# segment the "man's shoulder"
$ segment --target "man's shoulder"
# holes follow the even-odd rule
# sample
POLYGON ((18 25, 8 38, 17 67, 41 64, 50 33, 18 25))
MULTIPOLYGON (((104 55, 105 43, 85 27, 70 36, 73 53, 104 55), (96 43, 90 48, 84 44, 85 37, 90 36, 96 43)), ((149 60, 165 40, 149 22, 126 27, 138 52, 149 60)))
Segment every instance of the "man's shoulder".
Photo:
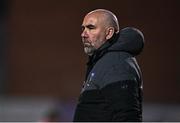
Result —
POLYGON ((127 59, 130 59, 134 57, 130 54, 126 52, 108 52, 102 57, 101 57, 97 63, 97 66, 102 66, 108 68, 106 67, 110 67, 115 64, 115 65, 119 64, 120 65, 125 64, 127 59))
MULTIPOLYGON (((109 83, 119 81, 130 80, 134 79, 135 75, 134 71, 130 64, 131 61, 133 61, 128 59, 133 59, 133 57, 127 53, 126 52, 116 53, 110 52, 103 56, 95 65, 92 70, 92 73, 95 74, 94 80, 95 78, 96 82, 102 86, 109 83)), ((133 62, 132 63, 133 65, 133 62)))

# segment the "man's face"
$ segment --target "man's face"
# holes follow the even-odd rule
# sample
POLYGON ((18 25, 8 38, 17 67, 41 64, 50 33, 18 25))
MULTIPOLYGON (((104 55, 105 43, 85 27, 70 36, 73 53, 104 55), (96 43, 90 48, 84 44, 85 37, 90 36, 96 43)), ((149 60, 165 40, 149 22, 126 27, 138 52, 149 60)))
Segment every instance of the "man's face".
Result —
POLYGON ((84 50, 86 54, 91 55, 92 55, 94 51, 100 47, 106 40, 106 30, 105 26, 104 22, 105 23, 102 17, 99 16, 101 15, 95 14, 90 15, 92 14, 85 16, 85 17, 82 24, 82 34, 81 34, 83 45, 84 43, 84 50))

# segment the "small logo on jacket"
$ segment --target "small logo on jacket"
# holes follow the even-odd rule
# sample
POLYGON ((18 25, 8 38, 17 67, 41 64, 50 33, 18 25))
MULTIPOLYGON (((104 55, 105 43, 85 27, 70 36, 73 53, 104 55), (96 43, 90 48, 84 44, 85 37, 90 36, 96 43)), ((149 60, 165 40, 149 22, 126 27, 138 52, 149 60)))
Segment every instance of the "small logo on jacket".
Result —
POLYGON ((83 82, 83 86, 81 92, 82 93, 85 89, 86 91, 86 87, 90 87, 92 81, 94 76, 95 76, 95 73, 91 72, 93 73, 90 73, 90 75, 88 79, 86 79, 88 80, 83 82))
POLYGON ((89 82, 92 81, 93 77, 94 77, 95 73, 91 73, 89 80, 89 82))

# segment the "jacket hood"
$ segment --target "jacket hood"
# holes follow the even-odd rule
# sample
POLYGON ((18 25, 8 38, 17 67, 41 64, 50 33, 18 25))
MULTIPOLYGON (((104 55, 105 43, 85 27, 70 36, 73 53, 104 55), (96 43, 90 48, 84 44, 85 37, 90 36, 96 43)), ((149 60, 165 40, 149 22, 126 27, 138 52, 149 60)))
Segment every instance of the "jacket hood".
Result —
POLYGON ((133 55, 135 56, 139 54, 142 50, 144 46, 144 37, 141 31, 135 28, 131 27, 127 27, 121 30, 118 38, 116 42, 113 44, 112 45, 108 50, 111 51, 121 51, 128 52, 133 55))

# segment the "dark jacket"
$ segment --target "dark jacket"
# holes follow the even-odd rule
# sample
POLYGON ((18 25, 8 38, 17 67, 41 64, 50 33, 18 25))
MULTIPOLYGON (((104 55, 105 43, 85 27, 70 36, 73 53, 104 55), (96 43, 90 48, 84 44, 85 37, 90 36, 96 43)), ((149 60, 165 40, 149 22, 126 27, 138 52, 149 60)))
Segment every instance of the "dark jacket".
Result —
POLYGON ((135 58, 135 56, 139 54, 142 50, 144 45, 144 38, 141 32, 134 28, 128 27, 121 30, 119 34, 114 35, 111 39, 101 46, 89 59, 85 83, 84 83, 75 112, 74 121, 142 121, 142 79, 140 69, 135 58))

